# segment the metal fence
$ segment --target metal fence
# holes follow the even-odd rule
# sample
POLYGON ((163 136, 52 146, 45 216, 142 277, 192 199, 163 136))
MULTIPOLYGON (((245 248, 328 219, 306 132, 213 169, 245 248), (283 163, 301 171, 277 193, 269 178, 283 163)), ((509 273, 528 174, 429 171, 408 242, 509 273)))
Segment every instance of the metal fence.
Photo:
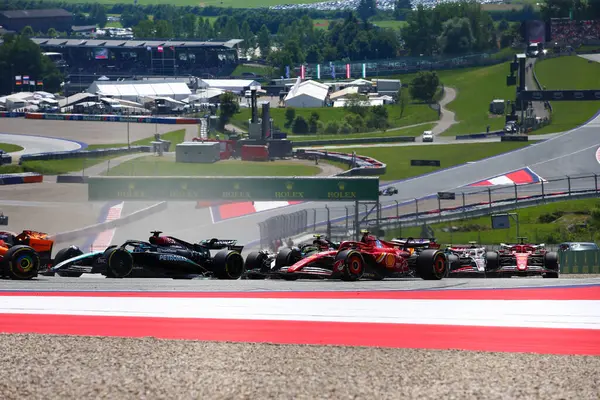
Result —
MULTIPOLYGON (((421 198, 412 198, 408 197, 392 201, 382 201, 370 203, 358 203, 359 211, 355 214, 355 204, 346 203, 331 207, 327 205, 301 210, 307 218, 299 220, 293 214, 284 214, 271 218, 279 221, 276 229, 270 230, 266 225, 270 219, 264 222, 264 228, 261 227, 261 244, 269 244, 302 234, 321 233, 335 239, 341 239, 353 236, 361 229, 367 228, 380 234, 390 230, 401 236, 404 228, 475 218, 541 204, 572 199, 596 198, 600 196, 597 173, 574 176, 566 176, 544 180, 536 183, 503 185, 483 187, 479 186, 464 187, 455 191, 455 200, 439 200, 436 194, 421 198)), ((397 189, 403 190, 400 184, 397 189)))

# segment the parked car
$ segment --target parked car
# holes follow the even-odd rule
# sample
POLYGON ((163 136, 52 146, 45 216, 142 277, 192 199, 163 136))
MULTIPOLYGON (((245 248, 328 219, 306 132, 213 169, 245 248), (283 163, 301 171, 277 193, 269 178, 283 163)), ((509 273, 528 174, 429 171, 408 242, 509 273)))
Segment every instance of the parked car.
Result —
POLYGON ((425 131, 423 132, 423 136, 422 138, 423 142, 433 142, 434 140, 433 132, 431 131, 425 131))
POLYGON ((577 251, 596 250, 600 250, 600 247, 596 243, 590 242, 564 242, 559 244, 558 251, 577 251))

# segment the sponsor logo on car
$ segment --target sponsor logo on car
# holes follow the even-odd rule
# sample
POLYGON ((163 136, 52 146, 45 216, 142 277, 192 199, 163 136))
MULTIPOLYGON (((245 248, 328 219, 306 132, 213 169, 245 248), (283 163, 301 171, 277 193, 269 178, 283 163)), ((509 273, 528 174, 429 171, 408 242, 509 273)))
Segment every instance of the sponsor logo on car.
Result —
POLYGON ((166 254, 162 254, 159 256, 159 260, 162 261, 187 261, 187 259, 185 257, 177 255, 166 254))

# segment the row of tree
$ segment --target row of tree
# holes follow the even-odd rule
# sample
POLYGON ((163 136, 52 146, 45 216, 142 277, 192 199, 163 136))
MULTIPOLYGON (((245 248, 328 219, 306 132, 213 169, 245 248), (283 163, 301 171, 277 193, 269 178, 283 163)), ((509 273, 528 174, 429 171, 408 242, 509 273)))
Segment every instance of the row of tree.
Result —
MULTIPOLYGON (((2 36, 4 42, 0 48, 0 93, 5 94, 11 93, 15 87, 15 76, 21 76, 25 75, 29 76, 31 80, 42 80, 44 84, 44 90, 51 92, 59 91, 63 78, 53 62, 47 57, 43 56, 40 47, 29 39, 27 35, 13 35, 11 34, 2 36)), ((26 30, 28 32, 32 32, 30 28, 26 30)))

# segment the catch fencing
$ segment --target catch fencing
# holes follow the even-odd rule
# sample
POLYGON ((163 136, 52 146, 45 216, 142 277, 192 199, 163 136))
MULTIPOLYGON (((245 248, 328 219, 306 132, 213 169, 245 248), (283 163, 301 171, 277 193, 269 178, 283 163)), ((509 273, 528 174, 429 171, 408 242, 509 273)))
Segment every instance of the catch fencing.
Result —
MULTIPOLYGON (((380 202, 360 203, 357 220, 354 203, 344 203, 338 206, 331 207, 327 205, 304 209, 300 211, 305 217, 298 219, 295 213, 283 214, 268 219, 261 224, 260 237, 262 246, 271 246, 278 241, 286 242, 289 238, 302 234, 320 233, 335 239, 344 239, 354 236, 359 229, 368 229, 384 236, 402 236, 402 229, 484 216, 552 202, 574 199, 596 198, 600 196, 597 174, 566 176, 543 180, 537 183, 490 186, 486 187, 478 186, 464 187, 455 191, 455 200, 439 200, 436 194, 420 198, 406 197, 391 201, 385 201, 380 197, 380 202), (270 220, 277 220, 277 229, 269 229, 270 220)), ((402 196, 402 184, 397 186, 402 196)), ((565 240, 557 237, 556 242, 565 240)))

